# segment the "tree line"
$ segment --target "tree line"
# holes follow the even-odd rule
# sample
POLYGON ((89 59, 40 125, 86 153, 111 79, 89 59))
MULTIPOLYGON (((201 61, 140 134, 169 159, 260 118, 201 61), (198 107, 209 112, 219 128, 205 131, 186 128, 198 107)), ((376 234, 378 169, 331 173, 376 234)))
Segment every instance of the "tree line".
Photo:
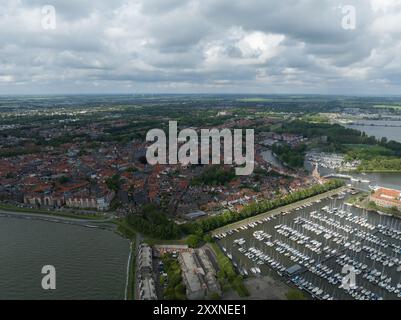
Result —
POLYGON ((179 226, 166 215, 157 205, 152 204, 144 205, 140 213, 130 214, 126 217, 126 223, 136 230, 144 234, 153 238, 170 240, 171 239, 178 239, 185 235, 194 235, 198 238, 192 240, 199 241, 203 239, 203 235, 208 232, 213 230, 238 221, 275 209, 340 187, 344 185, 344 182, 340 180, 331 180, 321 185, 315 185, 306 189, 300 190, 279 198, 271 200, 256 201, 244 206, 240 212, 228 211, 216 216, 211 216, 204 219, 193 222, 189 222, 179 226))
POLYGON ((338 180, 331 180, 321 185, 315 185, 309 188, 297 191, 273 200, 265 200, 257 202, 253 202, 243 207, 243 209, 239 212, 227 211, 221 214, 221 215, 209 217, 198 221, 185 224, 183 227, 184 232, 188 234, 194 234, 205 233, 224 226, 250 217, 287 205, 340 187, 344 185, 344 181, 338 180))

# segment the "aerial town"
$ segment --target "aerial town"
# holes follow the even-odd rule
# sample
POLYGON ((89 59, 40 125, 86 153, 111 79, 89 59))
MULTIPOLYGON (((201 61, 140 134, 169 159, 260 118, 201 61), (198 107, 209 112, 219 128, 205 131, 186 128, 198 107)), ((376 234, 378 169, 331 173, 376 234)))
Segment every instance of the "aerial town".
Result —
MULTIPOLYGON (((386 307, 380 314, 389 314, 388 301, 401 301, 401 0, 290 0, 164 0, 54 1, 1 0, 0 13, 0 302, 13 300, 126 301, 118 306, 127 308, 131 317, 186 319, 205 317, 255 318, 274 314, 299 316, 305 307, 307 316, 339 313, 339 319, 347 313, 342 306, 329 308, 325 301, 335 301, 359 312, 386 307)), ((93 311, 111 310, 108 304, 100 303, 93 311)))
MULTIPOLYGON (((5 217, 19 211, 19 217, 59 219, 67 218, 97 227, 113 230, 130 241, 130 270, 126 297, 139 300, 230 299, 363 299, 399 299, 401 287, 396 282, 401 259, 396 252, 400 249, 397 217, 401 216, 400 180, 396 178, 401 169, 401 142, 391 132, 397 130, 401 115, 392 109, 378 108, 367 99, 356 113, 355 100, 347 100, 352 107, 330 105, 322 108, 321 98, 302 98, 315 107, 314 111, 302 108, 298 100, 277 98, 274 103, 269 100, 232 96, 209 97, 210 101, 205 102, 202 96, 154 96, 150 97, 104 96, 100 105, 94 96, 78 96, 64 100, 44 99, 39 106, 28 98, 21 98, 8 102, 0 124, 0 211, 5 217), (223 164, 223 153, 220 164, 149 164, 146 152, 152 144, 145 138, 148 131, 157 128, 166 129, 171 121, 177 121, 179 129, 191 129, 197 132, 206 129, 254 129, 254 169, 250 175, 235 175, 234 164, 223 164), (371 285, 357 289, 336 288, 341 278, 338 267, 350 261, 371 285), (388 138, 370 135, 369 130, 379 125, 385 119, 388 138), (381 251, 371 246, 362 246, 362 239, 394 251, 381 251), (374 229, 390 239, 384 240, 373 234, 374 229), (382 271, 376 264, 391 268, 386 272, 382 271), (359 254, 354 261, 347 251, 359 254), (368 256, 358 256, 366 251, 368 256), (366 270, 376 270, 372 275, 366 270)), ((222 136, 219 149, 224 150, 225 141, 222 136)))
MULTIPOLYGON (((76 112, 69 121, 58 120, 52 121, 47 125, 33 128, 30 126, 2 127, 1 135, 2 154, 8 155, 0 160, 1 187, 0 194, 3 200, 26 207, 63 210, 107 212, 111 208, 120 215, 137 210, 146 203, 164 204, 171 215, 180 218, 197 211, 216 212, 227 209, 238 210, 245 204, 260 198, 272 198, 278 193, 285 194, 314 182, 304 171, 284 167, 277 169, 263 158, 264 145, 272 143, 284 143, 295 148, 308 140, 297 134, 260 134, 258 139, 261 143, 256 145, 255 174, 248 177, 232 179, 223 184, 198 184, 194 179, 213 167, 170 165, 149 165, 145 159, 146 150, 150 143, 138 138, 131 139, 126 144, 112 138, 114 132, 122 133, 133 126, 128 120, 116 119, 117 115, 83 126, 75 123, 80 120, 80 113, 76 112), (261 179, 265 176, 269 176, 269 180, 261 179)), ((222 123, 216 128, 250 128, 254 126, 267 126, 278 121, 267 117, 258 121, 244 117, 222 123)), ((135 130, 146 130, 146 125, 142 129, 139 124, 135 130)), ((218 168, 224 172, 228 172, 230 168, 218 168)), ((62 111, 54 110, 55 115, 62 111)))

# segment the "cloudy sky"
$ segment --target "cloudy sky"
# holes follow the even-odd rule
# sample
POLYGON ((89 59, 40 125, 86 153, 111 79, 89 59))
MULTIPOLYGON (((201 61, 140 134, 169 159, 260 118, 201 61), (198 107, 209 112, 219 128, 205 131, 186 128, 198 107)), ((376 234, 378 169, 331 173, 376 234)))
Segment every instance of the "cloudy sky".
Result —
POLYGON ((150 93, 158 92, 185 93, 250 93, 401 94, 401 0, 229 0, 1 0, 0 15, 0 94, 65 93, 150 93), (55 29, 51 28, 52 19, 43 8, 46 4, 56 8, 55 29), (353 28, 352 13, 348 8, 351 4, 355 9, 355 28, 353 28))

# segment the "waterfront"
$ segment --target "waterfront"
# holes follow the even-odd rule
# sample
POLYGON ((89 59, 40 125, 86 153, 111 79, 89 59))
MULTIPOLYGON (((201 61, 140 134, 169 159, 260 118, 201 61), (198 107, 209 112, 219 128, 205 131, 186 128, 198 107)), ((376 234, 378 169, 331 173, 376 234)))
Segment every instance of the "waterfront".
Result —
MULTIPOLYGON (((352 176, 354 179, 351 181, 347 180, 347 183, 351 183, 354 187, 368 191, 370 190, 370 186, 381 186, 387 188, 397 189, 401 189, 401 173, 387 173, 357 173, 345 174, 352 176)), ((337 173, 335 169, 321 166, 318 166, 319 175, 324 176, 337 173)), ((310 173, 314 170, 314 166, 311 161, 308 160, 308 157, 306 157, 304 165, 305 169, 310 173)))
POLYGON ((90 300, 105 299, 124 299, 125 295, 127 262, 129 253, 129 243, 113 232, 100 229, 90 228, 75 225, 9 217, 0 217, 0 299, 86 299, 90 300), (44 265, 54 265, 56 269, 57 290, 53 291, 44 291, 41 287, 41 270, 44 265))
POLYGON ((392 189, 396 189, 401 190, 401 173, 367 173, 365 174, 353 174, 354 178, 358 180, 352 182, 355 186, 365 190, 369 190, 369 185, 374 186, 379 186, 392 189))
POLYGON ((399 299, 401 286, 401 274, 398 270, 401 264, 401 241, 401 220, 345 205, 346 198, 352 195, 348 193, 312 202, 273 216, 261 218, 257 222, 245 224, 241 227, 235 226, 235 230, 225 233, 218 242, 240 271, 244 274, 280 276, 282 280, 291 280, 293 284, 309 292, 317 299, 399 299), (344 265, 354 266, 357 273, 356 280, 357 289, 347 291, 341 287, 341 270, 344 265), (292 266, 299 266, 299 269, 287 277, 285 272, 292 266))

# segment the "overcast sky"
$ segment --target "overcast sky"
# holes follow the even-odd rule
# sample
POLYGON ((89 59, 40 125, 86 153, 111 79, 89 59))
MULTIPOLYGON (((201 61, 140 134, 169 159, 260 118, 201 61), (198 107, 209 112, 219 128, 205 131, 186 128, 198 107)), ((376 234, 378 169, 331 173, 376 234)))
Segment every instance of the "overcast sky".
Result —
POLYGON ((0 94, 71 93, 154 93, 158 92, 185 93, 307 93, 336 94, 401 94, 401 0, 252 0, 1 0, 0 15, 0 94), (42 24, 49 25, 42 11, 43 5, 53 5, 56 10, 56 29, 44 29, 42 24), (352 21, 343 18, 351 11, 343 14, 342 7, 349 4, 356 8, 356 28, 352 30, 352 21))

